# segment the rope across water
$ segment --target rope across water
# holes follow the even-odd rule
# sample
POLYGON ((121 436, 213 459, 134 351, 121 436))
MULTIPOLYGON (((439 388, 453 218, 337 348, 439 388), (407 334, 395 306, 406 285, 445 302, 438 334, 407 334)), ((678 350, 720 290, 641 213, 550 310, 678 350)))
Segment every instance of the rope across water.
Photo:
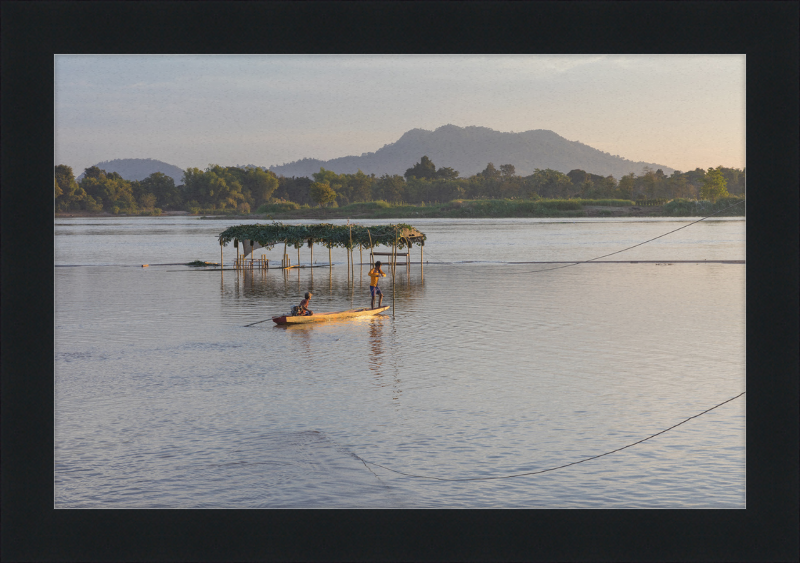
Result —
POLYGON ((698 220, 687 224, 663 234, 626 248, 604 255, 587 260, 579 261, 569 264, 552 268, 543 269, 520 272, 506 272, 504 275, 535 273, 551 271, 565 268, 597 260, 629 250, 663 237, 692 225, 698 223, 722 212, 732 208, 744 202, 740 201, 730 206, 726 207, 698 220))
MULTIPOLYGON (((514 275, 552 271, 598 260, 610 256, 621 253, 653 241, 705 220, 745 202, 741 201, 719 210, 707 216, 655 237, 626 248, 610 253, 589 259, 590 260, 577 261, 561 266, 550 268, 517 272, 505 272, 504 275, 514 275)), ((437 256, 429 249, 425 250, 433 257, 437 256)))
POLYGON ((368 461, 354 453, 352 455, 367 465, 367 464, 382 468, 388 471, 409 477, 432 480, 445 481, 475 481, 504 479, 534 475, 557 470, 603 457, 636 445, 651 439, 657 436, 665 433, 689 421, 713 410, 744 395, 746 392, 740 394, 686 419, 666 429, 642 439, 614 450, 559 466, 541 470, 508 475, 485 477, 461 478, 447 478, 413 474, 393 469, 380 464, 368 461))

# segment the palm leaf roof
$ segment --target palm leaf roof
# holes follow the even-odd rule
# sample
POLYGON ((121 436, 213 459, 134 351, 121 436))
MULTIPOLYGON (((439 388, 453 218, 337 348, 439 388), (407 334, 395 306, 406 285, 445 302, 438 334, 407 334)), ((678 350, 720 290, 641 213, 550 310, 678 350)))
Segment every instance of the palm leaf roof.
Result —
POLYGON ((325 246, 351 248, 359 246, 367 247, 381 245, 392 246, 397 238, 399 248, 409 247, 415 244, 423 246, 427 236, 409 224, 396 224, 375 226, 319 224, 297 225, 289 225, 278 222, 268 224, 259 224, 231 226, 218 235, 220 245, 224 246, 229 243, 247 240, 255 242, 264 247, 272 247, 281 243, 297 248, 305 244, 321 243, 325 246))

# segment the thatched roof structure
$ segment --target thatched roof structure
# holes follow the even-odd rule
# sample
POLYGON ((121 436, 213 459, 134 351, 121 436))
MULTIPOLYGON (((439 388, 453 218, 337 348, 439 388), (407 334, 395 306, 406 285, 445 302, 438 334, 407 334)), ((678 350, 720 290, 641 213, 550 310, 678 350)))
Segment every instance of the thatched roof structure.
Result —
POLYGON ((244 242, 247 248, 260 247, 271 248, 280 243, 299 249, 304 243, 310 246, 316 242, 328 247, 341 247, 351 249, 360 246, 367 248, 378 245, 393 246, 396 239, 399 248, 409 247, 415 244, 423 247, 426 236, 411 225, 401 224, 372 226, 319 224, 299 225, 288 225, 277 222, 270 224, 261 224, 232 226, 218 235, 221 247, 232 241, 238 246, 239 241, 244 242))

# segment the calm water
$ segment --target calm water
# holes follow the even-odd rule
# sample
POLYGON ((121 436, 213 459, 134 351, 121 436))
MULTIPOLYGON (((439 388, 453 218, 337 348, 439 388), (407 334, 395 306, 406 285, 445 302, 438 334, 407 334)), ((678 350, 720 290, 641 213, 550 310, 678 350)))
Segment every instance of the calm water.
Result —
MULTIPOLYGON (((587 264, 536 274, 547 265, 514 262, 585 260, 635 244, 688 223, 691 219, 609 220, 409 220, 427 235, 424 276, 418 263, 398 270, 393 298, 391 275, 380 282, 395 315, 302 327, 277 327, 270 321, 249 327, 242 326, 284 312, 312 289, 312 309, 319 312, 369 305, 367 267, 356 266, 355 281, 348 281, 344 250, 333 251, 334 267, 248 274, 154 265, 220 259, 216 234, 236 222, 163 217, 55 220, 55 507, 194 507, 251 508, 302 507, 450 507, 745 508, 746 395, 644 443, 601 458, 540 475, 484 481, 448 482, 407 477, 362 462, 354 456, 403 472, 441 478, 493 477, 550 468, 613 450, 649 436, 745 391, 745 266, 726 264, 587 264)), ((729 219, 703 222, 608 260, 744 260, 745 221, 729 219)), ((327 264, 327 249, 315 247, 314 261, 327 264)), ((276 263, 283 247, 265 253, 276 263)), ((309 262, 309 249, 302 248, 300 262, 309 262)), ((225 249, 226 263, 236 254, 230 246, 225 249)))

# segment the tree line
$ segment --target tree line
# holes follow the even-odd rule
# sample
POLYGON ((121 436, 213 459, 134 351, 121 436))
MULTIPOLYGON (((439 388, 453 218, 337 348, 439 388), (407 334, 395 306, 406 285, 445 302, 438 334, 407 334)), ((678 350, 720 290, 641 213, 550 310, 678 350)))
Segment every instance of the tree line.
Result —
POLYGON ((686 172, 676 171, 668 176, 661 170, 645 169, 641 176, 631 173, 617 180, 612 176, 600 176, 576 169, 566 174, 550 169, 537 169, 528 176, 517 176, 513 164, 502 164, 497 169, 491 161, 482 172, 464 179, 453 168, 438 168, 427 156, 423 157, 403 175, 367 175, 360 171, 353 174, 339 174, 322 168, 310 178, 277 176, 270 171, 253 166, 233 167, 210 165, 204 170, 190 168, 184 171, 182 184, 177 186, 170 176, 157 172, 140 181, 125 180, 115 172, 107 172, 95 166, 86 169, 80 182, 76 181, 71 166, 55 165, 55 208, 60 212, 75 210, 133 214, 160 214, 162 209, 191 211, 230 210, 247 213, 276 202, 292 202, 300 205, 341 206, 353 203, 381 200, 392 203, 446 202, 456 199, 565 199, 578 197, 584 199, 694 199, 714 201, 729 195, 745 195, 745 169, 719 167, 686 172))

